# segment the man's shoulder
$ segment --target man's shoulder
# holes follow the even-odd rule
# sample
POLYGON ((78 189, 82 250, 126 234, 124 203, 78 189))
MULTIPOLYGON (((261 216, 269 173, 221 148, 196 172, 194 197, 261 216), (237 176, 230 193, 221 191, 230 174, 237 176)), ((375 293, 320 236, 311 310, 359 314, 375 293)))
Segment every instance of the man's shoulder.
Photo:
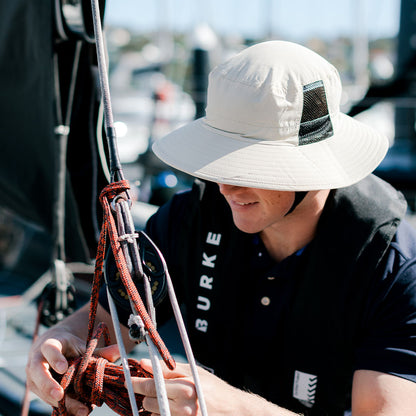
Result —
POLYGON ((391 250, 395 251, 397 256, 401 256, 401 263, 411 260, 416 259, 416 229, 414 225, 409 222, 409 215, 407 219, 403 219, 400 223, 391 244, 391 250))
POLYGON ((366 214, 370 217, 379 215, 383 217, 387 214, 403 218, 407 208, 407 203, 403 194, 389 183, 378 177, 372 173, 360 181, 347 187, 337 190, 336 197, 340 203, 355 206, 360 206, 362 209, 361 216, 366 214))

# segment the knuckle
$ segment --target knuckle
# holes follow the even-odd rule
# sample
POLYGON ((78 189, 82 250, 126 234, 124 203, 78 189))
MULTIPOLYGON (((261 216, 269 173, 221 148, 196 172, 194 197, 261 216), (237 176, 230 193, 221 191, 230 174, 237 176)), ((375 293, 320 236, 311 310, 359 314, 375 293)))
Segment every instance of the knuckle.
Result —
POLYGON ((147 379, 143 384, 144 397, 145 396, 150 396, 152 397, 156 395, 156 390, 154 381, 150 379, 147 379))
POLYGON ((182 380, 180 386, 180 392, 178 398, 174 403, 180 408, 177 409, 179 413, 183 416, 196 416, 198 412, 197 397, 195 388, 193 383, 186 381, 182 380))
POLYGON ((41 351, 44 352, 45 350, 48 351, 52 350, 54 351, 57 349, 62 349, 62 343, 58 339, 52 338, 47 338, 41 345, 41 351))
POLYGON ((51 344, 49 342, 45 341, 45 342, 41 344, 39 350, 40 350, 40 354, 45 357, 50 351, 51 349, 51 344))
POLYGON ((143 399, 142 406, 143 410, 148 411, 146 412, 151 412, 155 414, 159 414, 160 411, 159 408, 157 399, 148 397, 146 397, 143 399))
POLYGON ((195 400, 196 398, 196 392, 194 386, 190 384, 184 384, 182 387, 182 394, 185 399, 190 400, 195 400))
POLYGON ((197 414, 197 410, 196 406, 189 405, 185 405, 181 410, 181 415, 184 416, 196 416, 197 414))
POLYGON ((193 412, 191 407, 189 406, 185 406, 183 409, 183 416, 193 416, 194 413, 193 412))
POLYGON ((148 397, 144 397, 142 401, 142 405, 143 409, 149 409, 149 399, 148 397))

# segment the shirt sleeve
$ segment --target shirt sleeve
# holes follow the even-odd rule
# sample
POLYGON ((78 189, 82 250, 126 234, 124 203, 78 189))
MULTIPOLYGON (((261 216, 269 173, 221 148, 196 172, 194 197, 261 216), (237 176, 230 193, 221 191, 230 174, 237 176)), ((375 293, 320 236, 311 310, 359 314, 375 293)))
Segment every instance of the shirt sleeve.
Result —
POLYGON ((409 226, 405 224, 399 227, 394 241, 390 247, 384 267, 375 279, 364 316, 361 336, 356 351, 356 364, 355 369, 367 369, 392 374, 416 382, 416 244, 415 231, 409 226))

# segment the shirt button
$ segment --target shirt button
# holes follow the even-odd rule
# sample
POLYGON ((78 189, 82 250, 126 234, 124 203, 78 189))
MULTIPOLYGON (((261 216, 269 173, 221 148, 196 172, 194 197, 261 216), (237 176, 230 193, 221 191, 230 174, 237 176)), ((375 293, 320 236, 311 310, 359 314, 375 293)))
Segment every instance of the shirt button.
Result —
POLYGON ((261 304, 265 306, 268 306, 270 303, 270 298, 265 296, 266 297, 262 297, 261 300, 261 304))

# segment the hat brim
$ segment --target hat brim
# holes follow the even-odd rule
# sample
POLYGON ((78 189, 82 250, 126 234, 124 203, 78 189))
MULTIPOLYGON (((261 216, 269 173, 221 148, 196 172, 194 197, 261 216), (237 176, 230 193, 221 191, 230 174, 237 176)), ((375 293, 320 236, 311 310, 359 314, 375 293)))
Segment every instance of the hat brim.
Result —
POLYGON ((153 151, 162 161, 175 168, 196 177, 210 181, 239 186, 274 190, 303 191, 340 188, 356 183, 374 170, 384 157, 388 149, 388 139, 372 128, 340 112, 332 121, 335 134, 331 137, 315 143, 299 146, 275 141, 254 139, 216 129, 207 125, 204 118, 196 120, 170 133, 153 144, 153 151))

